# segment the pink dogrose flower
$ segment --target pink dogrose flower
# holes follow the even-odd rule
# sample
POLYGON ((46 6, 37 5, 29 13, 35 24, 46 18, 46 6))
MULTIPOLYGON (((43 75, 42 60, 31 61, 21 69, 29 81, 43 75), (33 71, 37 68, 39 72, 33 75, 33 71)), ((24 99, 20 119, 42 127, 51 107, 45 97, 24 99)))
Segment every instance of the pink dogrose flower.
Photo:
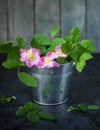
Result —
POLYGON ((55 47, 55 50, 56 58, 60 57, 64 57, 63 58, 68 56, 62 52, 61 47, 60 45, 59 45, 55 47))
POLYGON ((60 65, 56 62, 53 60, 57 57, 56 56, 54 52, 49 52, 44 56, 46 57, 42 57, 42 62, 39 64, 38 65, 39 68, 46 68, 44 67, 48 68, 51 68, 55 66, 55 67, 59 67, 60 65))
POLYGON ((20 60, 21 62, 25 62, 28 68, 29 67, 30 68, 34 66, 35 64, 36 66, 40 63, 38 62, 41 62, 40 54, 40 50, 35 48, 32 48, 31 46, 31 48, 27 50, 25 49, 20 49, 20 60))

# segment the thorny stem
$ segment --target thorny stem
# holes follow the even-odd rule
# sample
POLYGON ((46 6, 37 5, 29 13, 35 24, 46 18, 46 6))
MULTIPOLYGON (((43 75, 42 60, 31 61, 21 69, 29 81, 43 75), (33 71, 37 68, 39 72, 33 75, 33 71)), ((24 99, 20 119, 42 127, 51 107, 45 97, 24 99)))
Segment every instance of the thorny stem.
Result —
POLYGON ((20 68, 20 66, 18 66, 17 73, 18 75, 20 68))

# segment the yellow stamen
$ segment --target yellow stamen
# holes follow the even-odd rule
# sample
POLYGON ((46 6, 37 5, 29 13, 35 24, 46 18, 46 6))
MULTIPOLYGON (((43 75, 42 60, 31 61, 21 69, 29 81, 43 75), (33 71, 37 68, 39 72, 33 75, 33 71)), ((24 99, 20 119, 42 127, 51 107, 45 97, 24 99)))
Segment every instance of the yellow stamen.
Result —
POLYGON ((50 62, 51 60, 48 58, 46 58, 44 62, 45 64, 50 62))
POLYGON ((56 51, 56 53, 59 57, 62 53, 61 51, 56 51))
POLYGON ((34 60, 35 57, 33 53, 29 53, 27 56, 28 60, 34 60))

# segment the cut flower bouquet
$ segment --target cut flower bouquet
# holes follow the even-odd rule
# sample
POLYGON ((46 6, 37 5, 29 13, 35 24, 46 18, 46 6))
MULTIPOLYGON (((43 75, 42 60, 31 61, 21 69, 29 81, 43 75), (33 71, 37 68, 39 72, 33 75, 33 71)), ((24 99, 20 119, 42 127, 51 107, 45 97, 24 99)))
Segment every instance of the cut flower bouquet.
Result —
POLYGON ((7 59, 6 61, 2 63, 3 67, 10 69, 18 68, 17 75, 18 73, 18 78, 27 86, 28 86, 32 87, 37 86, 37 82, 35 78, 33 76, 26 72, 19 72, 19 68, 22 67, 26 66, 29 68, 33 68, 34 66, 40 69, 45 68, 61 67, 60 66, 61 64, 74 63, 77 70, 77 71, 81 72, 85 66, 87 61, 93 58, 92 53, 95 49, 95 47, 92 41, 88 39, 87 39, 80 41, 80 29, 77 27, 72 28, 72 29, 69 34, 69 35, 62 37, 57 36, 58 33, 60 29, 59 27, 55 27, 57 28, 53 28, 50 32, 50 38, 43 34, 35 34, 30 43, 30 47, 28 48, 27 49, 26 44, 23 38, 21 37, 19 37, 15 40, 17 41, 17 45, 14 46, 12 41, 4 42, 5 41, 0 41, 0 53, 6 53, 7 55, 7 59))

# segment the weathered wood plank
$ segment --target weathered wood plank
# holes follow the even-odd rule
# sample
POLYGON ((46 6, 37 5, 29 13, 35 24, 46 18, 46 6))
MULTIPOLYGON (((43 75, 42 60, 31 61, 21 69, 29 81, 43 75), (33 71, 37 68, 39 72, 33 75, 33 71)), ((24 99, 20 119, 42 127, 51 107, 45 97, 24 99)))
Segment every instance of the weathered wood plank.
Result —
POLYGON ((61 21, 62 25, 62 34, 64 35, 68 34, 71 29, 75 26, 78 26, 80 28, 82 36, 80 37, 82 38, 86 37, 85 22, 86 24, 85 13, 86 13, 85 6, 85 0, 61 0, 61 7, 62 19, 62 23, 61 21))
POLYGON ((35 19, 36 23, 36 33, 43 33, 49 35, 49 31, 54 27, 56 27, 60 26, 59 23, 59 0, 36 0, 36 8, 35 6, 36 10, 36 21, 35 19))
POLYGON ((87 37, 91 39, 92 39, 96 46, 96 51, 94 52, 100 52, 100 0, 94 0, 96 1, 92 0, 87 0, 87 37))
POLYGON ((0 40, 7 40, 7 0, 0 0, 0 40))
POLYGON ((34 28, 33 24, 34 26, 33 9, 33 0, 9 0, 8 3, 9 1, 8 5, 9 13, 9 39, 14 40, 15 42, 16 37, 20 36, 24 37, 26 41, 29 41, 32 37, 34 33, 34 28))

